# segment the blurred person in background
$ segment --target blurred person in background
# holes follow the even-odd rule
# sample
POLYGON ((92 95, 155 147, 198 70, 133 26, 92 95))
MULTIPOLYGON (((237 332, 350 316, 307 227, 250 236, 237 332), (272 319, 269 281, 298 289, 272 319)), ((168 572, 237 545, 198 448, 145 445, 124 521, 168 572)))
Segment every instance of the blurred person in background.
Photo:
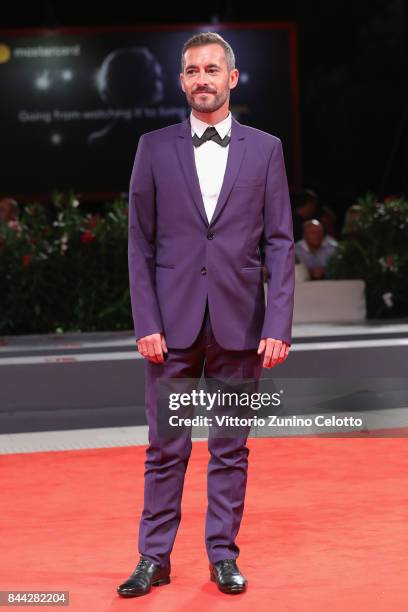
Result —
POLYGON ((323 227, 325 235, 329 236, 336 239, 338 237, 337 226, 337 216, 333 209, 328 206, 322 206, 318 218, 323 227))
POLYGON ((358 203, 347 208, 345 213, 344 222, 341 231, 341 238, 350 238, 354 233, 359 219, 362 213, 362 207, 358 203))
POLYGON ((315 191, 308 189, 303 189, 295 194, 294 199, 293 225, 294 239, 296 242, 302 238, 302 227, 304 222, 318 216, 319 209, 318 204, 318 197, 315 191))
POLYGON ((295 243, 295 249, 297 262, 301 262, 306 266, 309 271, 311 280, 321 280, 325 278, 327 264, 336 251, 338 243, 334 238, 324 235, 324 228, 318 219, 312 219, 304 222, 303 227, 303 238, 295 243))

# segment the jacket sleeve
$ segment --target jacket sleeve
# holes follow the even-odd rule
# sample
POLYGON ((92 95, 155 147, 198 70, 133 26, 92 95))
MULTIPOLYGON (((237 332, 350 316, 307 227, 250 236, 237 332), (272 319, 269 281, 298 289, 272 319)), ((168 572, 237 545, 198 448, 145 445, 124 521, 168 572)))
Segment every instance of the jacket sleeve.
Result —
POLYGON ((128 262, 130 293, 133 321, 136 340, 147 335, 162 332, 163 328, 155 287, 155 187, 152 169, 152 162, 148 145, 143 134, 139 139, 130 180, 128 218, 128 262))
POLYGON ((272 151, 268 168, 265 193, 264 214, 264 231, 263 238, 265 261, 267 272, 267 302, 261 338, 272 338, 279 339, 291 344, 291 337, 294 301, 295 275, 295 252, 294 247, 292 213, 284 159, 281 140, 277 139, 272 151))

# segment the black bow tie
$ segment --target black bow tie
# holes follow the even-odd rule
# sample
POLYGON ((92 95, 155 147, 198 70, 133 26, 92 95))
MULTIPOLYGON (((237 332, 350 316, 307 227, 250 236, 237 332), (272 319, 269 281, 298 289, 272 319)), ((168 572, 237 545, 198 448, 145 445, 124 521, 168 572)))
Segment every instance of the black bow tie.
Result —
POLYGON ((192 138, 193 144, 196 147, 198 147, 205 142, 209 140, 214 140, 218 144, 225 147, 229 144, 230 140, 230 136, 227 135, 223 138, 221 138, 217 131, 215 127, 209 126, 204 132, 202 136, 198 137, 195 133, 192 138))

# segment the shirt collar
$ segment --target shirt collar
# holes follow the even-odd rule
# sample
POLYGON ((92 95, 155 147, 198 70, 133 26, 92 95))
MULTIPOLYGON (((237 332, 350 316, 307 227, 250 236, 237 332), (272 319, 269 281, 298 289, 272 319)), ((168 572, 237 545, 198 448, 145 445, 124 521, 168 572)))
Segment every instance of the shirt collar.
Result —
MULTIPOLYGON (((196 133, 200 138, 204 132, 211 124, 206 123, 199 119, 190 112, 190 120, 192 135, 196 133)), ((228 116, 223 120, 214 125, 217 131, 221 138, 224 138, 229 132, 232 124, 231 111, 229 111, 228 116)))

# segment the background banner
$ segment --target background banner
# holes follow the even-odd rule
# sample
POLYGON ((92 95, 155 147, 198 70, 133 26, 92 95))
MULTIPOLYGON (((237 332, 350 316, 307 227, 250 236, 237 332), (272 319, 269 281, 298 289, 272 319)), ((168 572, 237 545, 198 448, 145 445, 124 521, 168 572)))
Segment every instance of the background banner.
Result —
MULTIPOLYGON (((73 190, 84 195, 127 193, 138 137, 143 133, 181 121, 188 116, 190 110, 179 82, 181 48, 185 41, 197 31, 212 30, 211 26, 193 27, 185 25, 142 29, 128 27, 86 29, 34 30, 9 33, 0 31, 0 127, 2 139, 1 156, 1 191, 15 197, 49 193, 53 190, 73 190)), ((295 181, 297 128, 296 115, 296 91, 295 32, 291 23, 284 24, 225 24, 221 27, 213 27, 233 46, 240 75, 238 86, 231 93, 231 110, 237 121, 277 135, 283 142, 289 182, 295 181)))

